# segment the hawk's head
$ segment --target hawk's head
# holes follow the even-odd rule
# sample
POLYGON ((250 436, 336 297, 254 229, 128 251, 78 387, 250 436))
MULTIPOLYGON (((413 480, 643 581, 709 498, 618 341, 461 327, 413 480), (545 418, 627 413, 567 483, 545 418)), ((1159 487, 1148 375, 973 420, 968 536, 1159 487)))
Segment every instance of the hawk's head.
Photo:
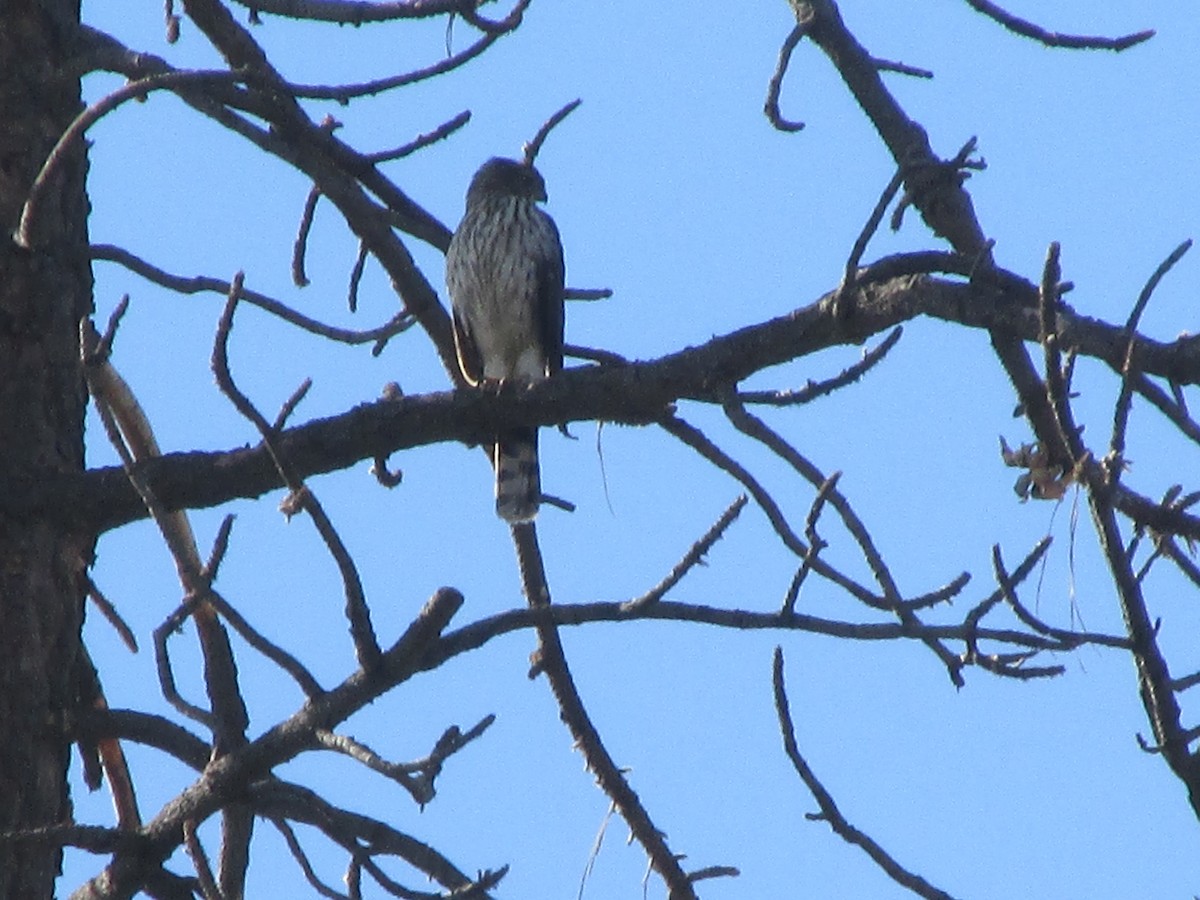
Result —
POLYGON ((547 196, 543 179, 539 172, 530 165, 506 158, 492 158, 483 164, 473 177, 467 192, 467 207, 491 200, 505 198, 518 198, 533 202, 545 201, 547 196))

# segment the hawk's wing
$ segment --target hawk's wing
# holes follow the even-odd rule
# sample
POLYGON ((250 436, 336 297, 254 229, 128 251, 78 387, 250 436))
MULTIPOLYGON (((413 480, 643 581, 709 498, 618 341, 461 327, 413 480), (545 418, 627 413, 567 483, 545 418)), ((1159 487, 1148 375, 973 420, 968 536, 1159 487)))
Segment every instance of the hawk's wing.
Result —
POLYGON ((538 263, 536 313, 548 374, 553 375, 562 369, 565 325, 564 295, 565 291, 565 267, 561 243, 557 229, 552 219, 543 213, 544 220, 552 237, 552 247, 546 246, 547 252, 538 263))
POLYGON ((452 306, 452 328, 459 368, 465 380, 472 386, 478 385, 483 379, 483 365, 478 348, 468 329, 467 325, 456 306, 452 306))

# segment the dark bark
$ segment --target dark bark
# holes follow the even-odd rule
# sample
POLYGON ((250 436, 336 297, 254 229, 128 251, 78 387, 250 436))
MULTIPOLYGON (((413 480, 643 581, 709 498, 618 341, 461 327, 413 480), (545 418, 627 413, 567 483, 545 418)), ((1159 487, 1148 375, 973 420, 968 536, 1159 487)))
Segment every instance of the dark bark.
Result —
MULTIPOLYGON (((35 485, 47 477, 83 471, 83 416, 86 400, 77 349, 78 319, 90 312, 92 283, 87 254, 86 154, 81 147, 57 176, 30 249, 17 246, 12 238, 26 193, 47 153, 81 107, 79 78, 69 73, 68 56, 79 15, 78 0, 17 0, 0 5, 0 246, 0 469, 17 484, 35 485)), ((70 746, 68 738, 82 618, 83 574, 92 552, 91 536, 70 532, 49 514, 0 512, 0 832, 20 831, 71 819, 66 777, 70 746)), ((40 841, 0 842, 0 897, 51 897, 61 862, 61 848, 40 841)))

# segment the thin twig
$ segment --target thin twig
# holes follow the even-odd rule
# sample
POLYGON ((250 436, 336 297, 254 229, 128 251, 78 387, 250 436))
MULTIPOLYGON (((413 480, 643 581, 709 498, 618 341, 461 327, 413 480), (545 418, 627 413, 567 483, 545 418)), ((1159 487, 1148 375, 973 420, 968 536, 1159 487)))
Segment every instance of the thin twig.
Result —
POLYGON ((310 189, 304 204, 296 238, 294 242, 291 269, 293 283, 298 287, 306 287, 310 282, 305 271, 305 259, 309 235, 312 227, 316 208, 321 195, 320 189, 314 184, 310 189))
POLYGON ((1105 49, 1115 51, 1122 51, 1152 38, 1156 32, 1152 29, 1113 38, 1064 34, 1048 31, 1024 19, 1018 17, 987 0, 966 0, 969 6, 1000 24, 1008 30, 1019 35, 1033 39, 1046 46, 1076 49, 1105 49))
POLYGON ((177 90, 184 87, 216 83, 232 86, 245 80, 245 74, 224 70, 182 70, 141 78, 127 84, 107 95, 78 114, 58 139, 34 180, 24 204, 18 226, 13 235, 14 241, 26 250, 33 246, 33 229, 43 196, 52 182, 55 172, 62 165, 89 128, 101 118, 131 99, 141 99, 154 90, 177 90))
POLYGON ((545 121, 532 139, 523 146, 523 158, 526 165, 533 166, 543 144, 552 130, 558 125, 582 103, 582 99, 576 99, 566 104, 545 121))
MULTIPOLYGON (((410 328, 416 320, 409 314, 401 312, 382 327, 361 331, 348 330, 327 325, 297 312, 281 302, 258 292, 243 287, 242 300, 311 333, 340 342, 354 345, 385 340, 410 328)), ((187 277, 170 274, 115 245, 92 245, 90 258, 118 263, 149 281, 183 294, 209 292, 227 296, 231 287, 228 281, 206 276, 187 277)))
POLYGON ((217 724, 214 714, 183 699, 177 688, 173 673, 167 643, 171 635, 178 632, 184 622, 192 613, 199 601, 197 597, 189 597, 166 618, 153 632, 155 650, 156 668, 161 692, 166 700, 180 713, 212 730, 216 730, 217 724))
POLYGON ((807 34, 808 24, 798 23, 784 40, 780 50, 776 67, 769 82, 767 94, 764 104, 764 113, 772 125, 778 130, 791 133, 801 130, 805 127, 803 122, 785 119, 780 111, 780 98, 783 81, 790 64, 791 57, 800 40, 807 34))
MULTIPOLYGON (((1157 409, 1174 425, 1183 436, 1195 443, 1200 444, 1200 424, 1191 417, 1185 404, 1179 403, 1181 395, 1170 396, 1146 376, 1139 372, 1132 372, 1128 379, 1131 389, 1157 409)), ((1114 434, 1116 431, 1116 424, 1114 424, 1114 434)))
POLYGON ((574 301, 593 302, 610 298, 614 294, 611 288, 577 288, 567 287, 564 291, 564 299, 574 301))
POLYGON ((625 603, 629 609, 636 609, 641 606, 656 602, 664 597, 668 591, 681 581, 684 576, 698 564, 702 564, 705 556, 739 515, 747 501, 746 494, 737 497, 702 537, 698 539, 662 581, 641 596, 625 603))
POLYGON ((909 609, 914 611, 928 608, 952 601, 971 581, 970 573, 963 571, 945 585, 927 593, 912 598, 905 601, 905 606, 909 609))
POLYGON ((1110 440, 1110 455, 1117 463, 1114 478, 1119 476, 1119 462, 1124 456, 1126 432, 1132 401, 1134 376, 1140 374, 1136 369, 1135 356, 1137 330, 1142 316, 1156 288, 1165 276, 1192 246, 1192 240, 1188 239, 1181 243, 1159 264, 1142 289, 1125 324, 1127 340, 1124 363, 1121 369, 1121 386, 1114 410, 1112 436, 1110 440))
POLYGON ((810 820, 827 822, 835 833, 845 841, 859 847, 894 881, 921 897, 937 900, 952 900, 951 896, 902 866, 875 841, 848 821, 838 808, 832 796, 819 780, 799 750, 784 681, 784 663, 782 649, 776 646, 773 659, 773 682, 774 700, 785 751, 795 770, 818 804, 820 813, 805 816, 810 820))
POLYGON ((313 386, 311 378, 305 378, 293 393, 281 406, 280 410, 272 424, 272 431, 280 431, 285 427, 287 422, 313 386))
POLYGON ((404 158, 449 136, 469 122, 471 115, 470 110, 464 110, 458 114, 427 133, 422 134, 411 141, 394 149, 367 154, 364 157, 373 164, 404 158))
POLYGON ((1174 540, 1166 537, 1161 537, 1155 545, 1159 551, 1173 562, 1184 576, 1198 588, 1200 588, 1200 567, 1182 551, 1174 540))
POLYGON ((853 286, 862 257, 871 239, 877 231, 889 206, 904 182, 905 174, 903 168, 898 168, 881 194, 854 243, 844 268, 842 281, 838 291, 838 298, 853 286))
POLYGON ((903 326, 897 325, 879 344, 863 353, 861 359, 831 378, 816 382, 810 380, 803 388, 779 391, 739 391, 736 396, 744 403, 774 406, 801 405, 830 394, 836 390, 858 381, 871 369, 885 358, 897 343, 903 333, 903 326))
POLYGON ((243 274, 239 272, 232 281, 226 304, 218 326, 212 353, 212 368, 219 387, 239 412, 255 426, 279 473, 289 488, 288 508, 305 509, 337 565, 342 578, 346 601, 345 610, 357 656, 361 665, 368 669, 379 663, 381 652, 374 631, 360 578, 352 558, 315 495, 296 474, 277 446, 277 433, 235 384, 229 369, 227 347, 235 311, 241 296, 243 274))
POLYGON ((211 590, 206 599, 208 603, 212 604, 228 623, 250 646, 291 676, 307 697, 312 698, 322 695, 325 690, 307 668, 294 656, 265 637, 248 623, 221 595, 211 590))
POLYGON ((131 629, 111 602, 100 590, 90 576, 86 576, 87 595, 116 632, 118 636, 131 653, 138 653, 138 646, 136 637, 131 629))
POLYGON ((451 726, 439 738, 430 754, 423 759, 408 763, 394 763, 385 759, 366 745, 346 735, 340 735, 325 729, 318 729, 314 735, 320 746, 346 755, 401 785, 412 795, 415 801, 423 807, 435 797, 434 781, 448 758, 482 735, 495 721, 495 715, 488 715, 465 733, 456 726, 451 726))
POLYGON ((501 37, 515 29, 531 0, 519 0, 505 21, 512 24, 507 30, 487 32, 465 49, 427 66, 412 71, 367 82, 353 84, 329 85, 288 83, 285 88, 295 97, 303 99, 320 99, 333 100, 345 105, 352 99, 375 95, 433 78, 454 70, 481 55, 501 37))
POLYGON ((781 615, 790 616, 794 614, 800 590, 817 556, 828 544, 817 532, 817 523, 827 504, 830 495, 835 489, 841 475, 840 471, 832 474, 820 485, 811 504, 805 522, 805 536, 809 543, 808 551, 805 555, 801 565, 791 580, 781 610, 781 615))
POLYGON ((287 820, 280 817, 269 817, 268 819, 282 835, 294 859, 308 882, 321 896, 336 900, 349 900, 348 895, 338 892, 324 882, 318 877, 293 830, 287 820))
POLYGON ((223 900, 224 895, 216 883, 207 855, 197 835, 195 821, 191 819, 185 819, 182 830, 184 846, 196 872, 200 888, 205 900, 223 900))
MULTIPOLYGON (((1061 464, 1069 468, 1074 466, 1081 455, 1075 453, 1079 441, 1074 428, 1063 372, 1059 344, 1057 318, 1061 277, 1060 258, 1060 245, 1053 241, 1048 248, 1039 289, 1039 339, 1043 347, 1045 388, 1048 403, 1053 412, 1057 431, 1055 443, 1049 447, 1052 462, 1061 464)), ((1046 446, 1045 436, 1039 435, 1046 446)))
POLYGON ((236 517, 232 514, 227 514, 222 520, 217 532, 209 558, 202 570, 202 575, 210 583, 216 580, 217 574, 221 563, 226 555, 234 521, 236 517))
POLYGON ((873 61, 877 68, 882 71, 889 71, 913 77, 925 79, 934 79, 934 73, 930 70, 909 65, 901 62, 882 59, 874 56, 873 61))
POLYGON ((357 252, 355 262, 352 267, 349 279, 347 296, 348 308, 351 313, 357 312, 359 288, 369 254, 369 251, 365 242, 360 242, 357 252))

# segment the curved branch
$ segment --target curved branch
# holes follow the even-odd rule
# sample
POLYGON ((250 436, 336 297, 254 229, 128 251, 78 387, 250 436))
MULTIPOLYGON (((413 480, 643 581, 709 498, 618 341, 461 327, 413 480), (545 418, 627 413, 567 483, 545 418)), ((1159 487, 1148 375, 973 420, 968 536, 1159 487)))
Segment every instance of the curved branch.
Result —
POLYGON ((205 84, 231 85, 245 81, 245 74, 223 70, 181 70, 152 75, 133 81, 114 91, 79 113, 60 137, 35 178, 23 207, 19 223, 13 237, 18 246, 28 249, 33 245, 33 232, 42 197, 52 182, 54 175, 67 158, 70 152, 92 125, 127 101, 134 99, 143 99, 153 90, 178 90, 205 84))
POLYGON ((1050 31, 1012 14, 989 0, 966 0, 969 6, 1016 34, 1030 38, 1048 47, 1079 49, 1105 49, 1119 52, 1144 42, 1155 36, 1155 31, 1150 29, 1114 38, 1065 34, 1050 31))
MULTIPOLYGON (((247 303, 257 307, 305 331, 335 341, 352 345, 385 341, 411 327, 415 320, 406 313, 399 313, 390 321, 379 327, 360 331, 338 328, 313 319, 264 294, 243 288, 242 299, 247 303)), ((231 282, 209 276, 181 276, 166 272, 123 248, 105 244, 91 246, 91 259, 116 263, 153 283, 182 294, 213 293, 227 297, 231 282)))
POLYGON ((357 84, 335 85, 319 85, 287 84, 294 96, 306 99, 329 99, 344 104, 355 98, 374 95, 422 81, 455 70, 482 54, 501 37, 515 30, 531 0, 520 0, 507 17, 484 31, 481 37, 465 49, 428 66, 409 72, 357 84))
POLYGON ((905 869, 872 838, 851 824, 839 810, 832 796, 821 783, 799 751, 784 682, 782 649, 776 647, 773 661, 773 689, 776 709, 785 752, 800 778, 816 800, 820 810, 820 814, 808 814, 807 819, 827 822, 835 833, 849 843, 859 846, 885 873, 899 884, 918 895, 931 900, 954 900, 951 896, 932 885, 920 876, 905 869))

